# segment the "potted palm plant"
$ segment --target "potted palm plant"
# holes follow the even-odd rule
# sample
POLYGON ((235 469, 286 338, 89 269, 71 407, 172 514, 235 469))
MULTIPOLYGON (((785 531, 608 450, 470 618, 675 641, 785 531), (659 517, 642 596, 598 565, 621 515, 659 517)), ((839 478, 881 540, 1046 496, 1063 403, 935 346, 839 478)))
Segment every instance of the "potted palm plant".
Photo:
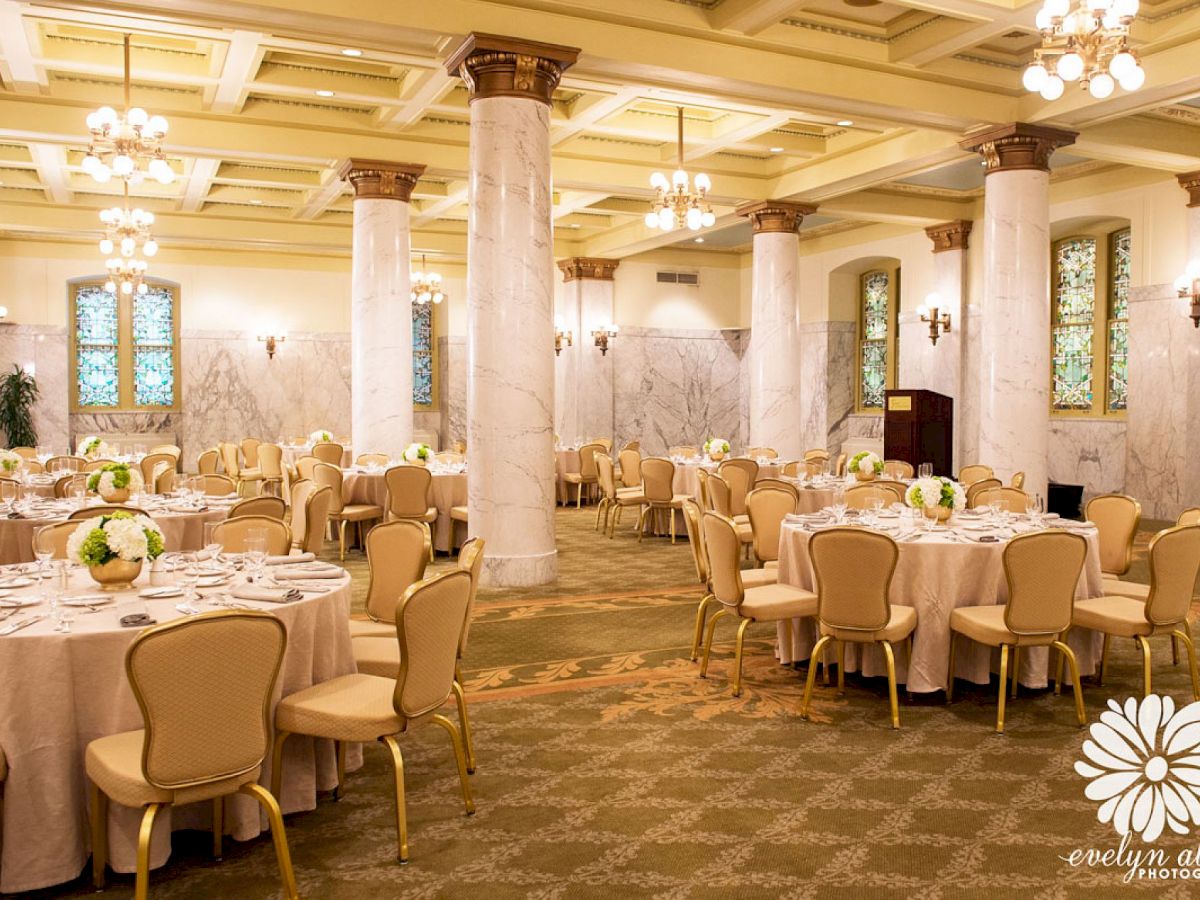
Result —
POLYGON ((8 447, 24 446, 33 448, 37 443, 37 437, 32 418, 32 408, 38 397, 38 388, 35 377, 14 363, 13 369, 0 380, 0 428, 5 432, 8 447))

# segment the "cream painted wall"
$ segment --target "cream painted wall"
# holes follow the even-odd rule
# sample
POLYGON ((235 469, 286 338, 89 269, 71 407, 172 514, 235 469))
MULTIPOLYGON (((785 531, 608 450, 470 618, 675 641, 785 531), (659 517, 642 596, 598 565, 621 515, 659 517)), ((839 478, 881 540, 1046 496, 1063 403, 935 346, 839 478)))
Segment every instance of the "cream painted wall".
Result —
POLYGON ((747 327, 749 323, 750 283, 748 269, 739 254, 708 254, 690 251, 656 251, 622 260, 614 275, 615 318, 618 326, 676 329, 714 329, 747 327), (661 270, 699 272, 699 286, 657 283, 656 273, 661 270))

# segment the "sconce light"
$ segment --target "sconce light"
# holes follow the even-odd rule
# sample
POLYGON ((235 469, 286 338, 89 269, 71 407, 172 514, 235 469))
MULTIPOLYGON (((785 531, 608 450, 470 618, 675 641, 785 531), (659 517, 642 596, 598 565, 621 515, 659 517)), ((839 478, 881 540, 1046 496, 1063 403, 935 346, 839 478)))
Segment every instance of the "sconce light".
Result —
POLYGON ((569 330, 564 330, 564 321, 561 316, 555 316, 555 355, 559 356, 564 345, 568 347, 573 346, 573 333, 569 330))
POLYGON ((1191 305, 1190 315, 1195 327, 1200 328, 1200 260, 1192 260, 1188 265, 1186 271, 1174 282, 1180 299, 1190 299, 1191 305))
POLYGON ((8 311, 6 306, 0 306, 0 322, 7 320, 8 311))
POLYGON ((610 342, 617 334, 619 330, 618 326, 614 322, 592 331, 592 335, 594 339, 595 346, 601 349, 602 355, 606 355, 610 342))
POLYGON ((265 343, 269 359, 273 359, 277 349, 277 345, 286 341, 287 337, 286 330, 279 335, 269 334, 259 334, 258 340, 265 343))
POLYGON ((942 333, 951 333, 951 313, 939 313, 939 306, 942 301, 939 295, 934 292, 926 296, 925 304, 919 307, 918 311, 921 322, 929 323, 929 336, 932 344, 935 345, 942 333))

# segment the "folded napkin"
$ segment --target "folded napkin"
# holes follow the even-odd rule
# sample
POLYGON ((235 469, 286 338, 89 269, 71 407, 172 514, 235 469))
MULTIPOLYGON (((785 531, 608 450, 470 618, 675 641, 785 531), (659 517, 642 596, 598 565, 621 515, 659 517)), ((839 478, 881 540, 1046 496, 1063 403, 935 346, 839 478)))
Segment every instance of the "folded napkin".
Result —
POLYGON ((341 578, 346 572, 339 567, 327 565, 307 567, 280 568, 270 574, 277 580, 297 580, 341 578))
POLYGON ((288 603, 303 599, 303 594, 295 588, 272 588, 246 584, 233 589, 231 593, 237 599, 277 603, 288 603))
POLYGON ((307 562, 315 560, 315 554, 311 552, 306 552, 294 555, 268 556, 266 560, 266 565, 272 566, 307 562))

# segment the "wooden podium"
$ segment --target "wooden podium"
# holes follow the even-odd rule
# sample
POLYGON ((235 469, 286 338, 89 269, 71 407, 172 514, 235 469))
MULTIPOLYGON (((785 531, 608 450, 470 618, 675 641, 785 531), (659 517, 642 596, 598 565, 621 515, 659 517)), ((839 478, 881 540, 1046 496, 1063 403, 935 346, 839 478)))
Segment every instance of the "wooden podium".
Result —
POLYGON ((885 459, 897 459, 909 462, 915 470, 922 462, 932 463, 934 474, 954 477, 953 458, 953 398, 926 390, 887 390, 885 396, 884 439, 885 459))

